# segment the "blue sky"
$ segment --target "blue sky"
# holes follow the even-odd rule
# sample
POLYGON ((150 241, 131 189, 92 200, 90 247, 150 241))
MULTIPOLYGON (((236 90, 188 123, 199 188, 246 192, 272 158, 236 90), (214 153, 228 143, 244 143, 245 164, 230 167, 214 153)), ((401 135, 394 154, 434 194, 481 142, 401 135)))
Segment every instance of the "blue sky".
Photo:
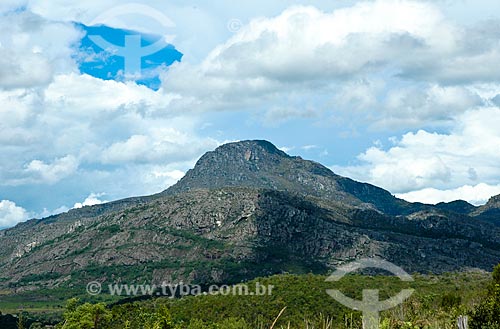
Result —
POLYGON ((158 51, 151 51, 147 54, 143 54, 141 50, 131 50, 131 55, 136 54, 140 71, 139 75, 130 79, 141 85, 145 85, 154 90, 158 90, 161 86, 161 82, 159 79, 159 72, 175 62, 180 62, 182 58, 182 54, 172 45, 161 41, 162 36, 123 29, 119 29, 103 25, 88 26, 76 23, 75 25, 82 30, 84 36, 75 52, 75 59, 78 63, 79 71, 83 74, 87 74, 100 79, 107 80, 112 80, 124 82, 127 80, 125 66, 125 61, 128 56, 121 56, 116 50, 127 47, 125 36, 133 36, 138 37, 140 41, 139 46, 142 49, 160 41, 158 51), (109 44, 103 44, 102 48, 91 39, 95 35, 103 38, 109 44))
POLYGON ((116 0, 73 2, 65 0, 50 1, 9 0, 0 3, 0 202, 0 227, 7 227, 33 217, 41 217, 80 206, 161 191, 177 181, 199 156, 225 142, 246 139, 266 139, 290 153, 323 163, 339 174, 381 186, 407 200, 433 203, 461 198, 479 205, 500 192, 500 130, 500 67, 500 4, 496 1, 431 1, 389 0, 367 1, 278 1, 227 2, 137 1, 130 5, 116 0), (138 39, 138 47, 155 46, 159 51, 138 55, 147 48, 120 56, 128 39, 127 52, 138 39), (126 58, 140 58, 140 72, 125 68, 126 58), (101 36, 108 44, 101 47, 91 36, 101 36))

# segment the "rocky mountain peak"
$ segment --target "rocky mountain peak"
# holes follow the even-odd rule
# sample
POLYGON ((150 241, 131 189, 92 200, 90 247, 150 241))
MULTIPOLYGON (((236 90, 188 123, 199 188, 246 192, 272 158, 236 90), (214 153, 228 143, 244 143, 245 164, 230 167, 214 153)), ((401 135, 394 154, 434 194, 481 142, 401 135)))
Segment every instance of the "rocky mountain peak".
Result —
POLYGON ((270 142, 263 140, 247 140, 224 144, 212 151, 205 153, 197 162, 194 168, 188 171, 178 183, 167 190, 168 194, 182 192, 196 188, 214 188, 238 186, 296 191, 302 189, 308 184, 318 184, 317 177, 330 178, 337 176, 327 168, 315 162, 304 160, 299 157, 291 156, 280 150, 270 142))
POLYGON ((278 149, 275 145, 268 141, 264 140, 244 140, 246 141, 241 141, 224 144, 215 149, 212 153, 217 156, 226 157, 235 157, 235 159, 242 156, 247 161, 266 161, 268 158, 279 157, 289 158, 290 156, 278 149))
POLYGON ((500 195, 496 195, 496 196, 491 197, 487 203, 486 206, 488 206, 492 208, 500 208, 500 195))
POLYGON ((279 149, 270 142, 262 140, 250 140, 225 144, 212 151, 207 153, 200 158, 193 169, 189 170, 179 182, 164 192, 164 194, 174 194, 181 193, 195 189, 209 189, 229 187, 247 187, 285 191, 306 195, 353 205, 368 203, 375 205, 378 209, 390 213, 398 213, 409 204, 392 196, 389 192, 369 184, 361 183, 337 175, 326 167, 316 162, 289 155, 279 149))
POLYGON ((220 146, 213 151, 208 152, 201 157, 197 162, 193 171, 199 174, 208 173, 212 176, 224 176, 227 178, 236 175, 251 172, 262 172, 275 170, 283 162, 294 158, 288 155, 269 142, 262 140, 248 140, 229 143, 220 146))
POLYGON ((477 216, 482 219, 495 223, 496 225, 500 225, 500 195, 498 195, 490 198, 488 202, 485 205, 478 207, 476 211, 471 214, 477 216))
POLYGON ((207 153, 199 159, 195 169, 204 169, 201 167, 207 167, 213 169, 222 169, 222 165, 226 169, 243 169, 239 167, 251 168, 258 164, 262 166, 267 166, 279 163, 280 161, 291 157, 271 143, 264 140, 246 140, 242 141, 229 143, 220 146, 213 151, 207 153))

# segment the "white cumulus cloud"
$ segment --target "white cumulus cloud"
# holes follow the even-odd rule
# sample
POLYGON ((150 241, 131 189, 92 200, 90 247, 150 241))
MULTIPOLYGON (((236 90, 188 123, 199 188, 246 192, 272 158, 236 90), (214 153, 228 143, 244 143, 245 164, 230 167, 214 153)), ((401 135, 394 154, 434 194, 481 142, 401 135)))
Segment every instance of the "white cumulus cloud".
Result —
POLYGON ((77 69, 71 57, 73 45, 78 42, 82 33, 76 29, 73 24, 50 21, 28 11, 21 11, 17 10, 0 16, 0 89, 5 89, 34 87, 48 84, 55 74, 77 69))
POLYGON ((20 222, 26 221, 29 217, 28 212, 23 208, 18 206, 13 202, 9 200, 0 200, 0 228, 3 228, 13 226, 20 222))
POLYGON ((357 76, 384 69, 387 65, 396 66, 397 70, 404 71, 407 66, 431 62, 431 59, 453 53, 457 47, 456 28, 446 20, 437 8, 426 2, 381 0, 370 2, 363 2, 351 7, 328 12, 324 12, 314 7, 291 7, 276 17, 254 19, 226 42, 215 48, 199 66, 186 63, 177 63, 164 75, 164 82, 168 89, 184 97, 175 102, 182 106, 189 104, 199 104, 204 107, 220 109, 237 108, 235 104, 251 106, 257 97, 264 100, 268 97, 278 98, 292 91, 305 94, 309 91, 319 92, 326 87, 332 93, 331 85, 357 76))
POLYGON ((71 73, 56 75, 48 85, 35 88, 0 90, 0 151, 2 158, 0 169, 0 191, 14 188, 19 191, 44 187, 52 190, 56 199, 62 195, 69 197, 64 201, 56 200, 52 203, 44 205, 33 213, 43 213, 41 208, 56 209, 62 204, 71 205, 78 201, 82 192, 103 191, 109 200, 160 192, 177 181, 174 177, 162 176, 157 173, 185 171, 193 165, 195 160, 205 152, 218 146, 219 142, 213 138, 200 135, 200 128, 205 123, 202 117, 170 111, 169 104, 173 96, 161 90, 155 91, 131 82, 104 81, 90 76, 71 73))
POLYGON ((439 202, 449 202, 457 200, 464 200, 475 205, 481 205, 486 203, 489 199, 492 196, 500 194, 500 185, 490 185, 482 183, 473 186, 469 185, 465 185, 454 189, 446 190, 441 190, 433 188, 428 188, 416 191, 414 191, 402 194, 396 194, 396 196, 411 202, 420 202, 432 204, 435 204, 439 202))
POLYGON ((31 180, 37 182, 41 182, 51 184, 55 183, 68 176, 73 174, 77 170, 78 166, 78 160, 73 156, 69 155, 64 157, 56 159, 51 163, 46 163, 42 161, 38 160, 33 160, 25 167, 25 172, 32 176, 31 180))
POLYGON ((332 169, 339 173, 380 186, 414 201, 436 202, 448 200, 450 195, 459 196, 465 200, 477 203, 485 200, 496 192, 496 188, 500 183, 500 175, 498 168, 500 157, 500 108, 483 108, 481 109, 468 111, 457 117, 455 126, 450 133, 438 133, 421 130, 404 134, 401 138, 393 140, 394 145, 387 149, 380 146, 371 147, 365 152, 359 155, 360 165, 343 167, 337 166, 332 169))
POLYGON ((76 209, 81 208, 87 206, 97 205, 100 204, 107 202, 107 201, 99 199, 106 194, 104 193, 91 193, 84 201, 80 202, 74 204, 73 208, 76 209))

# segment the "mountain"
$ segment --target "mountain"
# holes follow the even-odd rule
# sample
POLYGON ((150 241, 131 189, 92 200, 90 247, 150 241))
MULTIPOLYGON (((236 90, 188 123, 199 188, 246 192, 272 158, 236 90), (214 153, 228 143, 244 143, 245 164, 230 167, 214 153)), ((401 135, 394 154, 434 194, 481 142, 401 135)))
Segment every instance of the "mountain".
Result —
POLYGON ((500 195, 496 195, 498 196, 491 197, 487 203, 471 213, 472 215, 495 224, 495 225, 500 226, 500 195))
POLYGON ((105 282, 152 282, 233 283, 259 276, 285 272, 298 273, 311 272, 326 273, 344 262, 363 257, 382 257, 412 272, 441 272, 476 269, 489 270, 500 261, 500 229, 495 213, 499 208, 496 199, 484 207, 477 208, 460 201, 434 206, 400 200, 381 188, 337 175, 321 164, 288 155, 267 141, 243 141, 223 145, 201 157, 193 168, 175 185, 156 195, 121 200, 101 205, 72 210, 67 213, 39 220, 32 220, 7 230, 0 231, 0 289, 19 292, 49 287, 84 289, 86 283, 93 280, 105 282))
POLYGON ((167 195, 185 192, 195 188, 211 189, 223 187, 238 187, 242 186, 292 192, 327 199, 331 201, 362 207, 375 208, 388 214, 396 214, 409 213, 425 208, 418 204, 412 204, 394 197, 387 191, 372 185, 358 182, 335 174, 329 169, 318 163, 290 156, 278 149, 268 141, 258 140, 225 144, 201 157, 193 169, 189 170, 183 178, 175 185, 163 193, 167 195))
POLYGON ((474 212, 477 208, 477 207, 463 200, 455 200, 457 201, 447 202, 443 202, 436 204, 436 207, 443 210, 452 212, 460 214, 468 215, 474 212))

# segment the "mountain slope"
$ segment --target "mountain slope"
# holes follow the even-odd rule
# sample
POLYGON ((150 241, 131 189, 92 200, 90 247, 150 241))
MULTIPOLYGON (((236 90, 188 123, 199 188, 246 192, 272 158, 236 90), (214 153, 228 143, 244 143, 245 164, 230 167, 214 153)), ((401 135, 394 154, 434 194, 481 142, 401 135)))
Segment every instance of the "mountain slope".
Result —
POLYGON ((324 272, 343 261, 359 257, 378 256, 392 261, 410 271, 426 272, 430 270, 440 272, 471 268, 490 268, 500 259, 499 233, 492 231, 488 225, 466 225, 465 221, 450 220, 435 214, 420 214, 419 218, 396 218, 383 215, 375 211, 344 206, 340 204, 326 204, 319 206, 316 200, 284 192, 246 188, 224 188, 213 190, 194 190, 178 195, 162 197, 143 205, 134 206, 95 218, 82 220, 77 228, 68 227, 68 232, 54 239, 41 242, 24 254, 15 254, 1 268, 0 282, 7 282, 16 287, 21 287, 32 280, 51 286, 70 282, 83 284, 98 277, 121 281, 152 280, 157 283, 174 280, 200 283, 237 281, 243 279, 286 271, 315 271, 324 272))
POLYGON ((0 232, 0 288, 18 291, 38 289, 42 287, 84 287, 87 282, 94 280, 110 282, 192 282, 203 283, 240 281, 263 275, 285 272, 327 272, 343 262, 362 257, 378 256, 393 262, 409 271, 432 272, 477 269, 489 270, 500 261, 500 227, 480 218, 483 213, 495 208, 492 202, 488 208, 471 208, 462 203, 436 206, 408 203, 377 187, 339 176, 320 164, 287 155, 266 141, 244 141, 224 145, 204 155, 190 171, 176 185, 157 195, 128 199, 91 207, 86 207, 40 220, 34 220, 0 232), (476 217, 469 216, 470 210, 476 217))

